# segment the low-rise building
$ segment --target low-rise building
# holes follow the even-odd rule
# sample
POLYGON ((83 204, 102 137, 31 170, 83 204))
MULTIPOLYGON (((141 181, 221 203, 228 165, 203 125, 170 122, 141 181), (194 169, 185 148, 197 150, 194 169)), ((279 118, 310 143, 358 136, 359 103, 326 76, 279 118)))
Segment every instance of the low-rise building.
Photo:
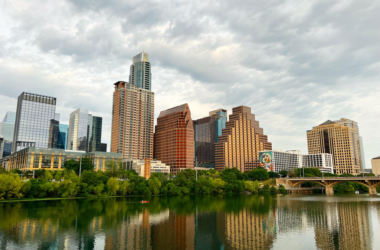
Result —
POLYGON ((372 173, 377 176, 380 175, 380 156, 378 157, 376 157, 371 160, 372 168, 372 173))
POLYGON ((259 166, 262 167, 268 171, 272 171, 278 173, 283 170, 287 171, 291 171, 295 168, 319 168, 321 172, 328 173, 333 173, 333 159, 331 154, 324 153, 307 155, 303 155, 300 150, 290 150, 286 151, 282 150, 271 150, 269 151, 263 151, 259 152, 259 166))
POLYGON ((309 168, 319 168, 321 172, 326 173, 334 173, 333 166, 333 156, 330 154, 325 153, 322 153, 318 154, 313 154, 303 155, 302 158, 302 167, 309 168))
POLYGON ((167 165, 158 160, 154 160, 146 159, 144 160, 132 160, 132 169, 134 169, 139 175, 144 177, 147 179, 149 179, 151 173, 159 173, 170 174, 170 166, 167 165))
POLYGON ((106 171, 106 162, 110 160, 122 160, 122 155, 119 153, 93 152, 87 153, 84 151, 79 151, 59 149, 54 148, 50 149, 42 148, 28 147, 12 154, 4 159, 3 161, 7 166, 7 170, 18 169, 22 171, 31 170, 43 169, 50 170, 60 170, 64 168, 64 163, 69 160, 73 159, 78 161, 82 158, 89 158, 94 166, 95 171, 99 170, 106 171))

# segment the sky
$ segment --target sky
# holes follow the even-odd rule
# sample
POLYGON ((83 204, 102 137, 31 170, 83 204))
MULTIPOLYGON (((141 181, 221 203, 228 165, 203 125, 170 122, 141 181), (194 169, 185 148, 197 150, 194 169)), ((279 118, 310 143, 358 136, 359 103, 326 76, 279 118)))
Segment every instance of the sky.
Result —
POLYGON ((211 110, 225 108, 230 115, 233 107, 244 105, 249 106, 275 149, 291 150, 298 149, 307 154, 306 131, 328 120, 337 120, 344 117, 358 122, 360 133, 363 139, 366 168, 371 166, 371 159, 380 155, 380 1, 355 0, 269 0, 235 1, 211 0, 174 1, 70 0, 0 0, 0 121, 7 111, 16 111, 17 98, 23 91, 57 97, 57 113, 61 114, 61 124, 68 124, 69 114, 77 108, 88 108, 93 115, 103 116, 102 141, 110 144, 113 85, 116 81, 128 81, 132 57, 142 51, 149 53, 152 69, 152 89, 155 93, 155 121, 160 111, 185 103, 189 104, 193 119, 205 117, 211 110))

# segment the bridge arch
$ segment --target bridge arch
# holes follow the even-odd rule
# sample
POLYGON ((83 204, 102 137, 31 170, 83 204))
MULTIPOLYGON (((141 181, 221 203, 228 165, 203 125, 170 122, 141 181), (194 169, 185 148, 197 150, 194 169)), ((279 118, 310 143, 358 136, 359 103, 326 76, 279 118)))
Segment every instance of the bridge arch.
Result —
POLYGON ((331 183, 327 184, 327 187, 329 187, 333 188, 335 185, 346 182, 353 182, 364 185, 365 186, 368 188, 372 187, 368 184, 364 182, 353 180, 337 180, 339 181, 335 181, 331 183))
POLYGON ((325 187, 326 187, 326 184, 321 181, 315 180, 306 180, 304 181, 299 181, 292 184, 294 188, 295 187, 301 187, 302 184, 308 182, 313 182, 321 185, 325 187))

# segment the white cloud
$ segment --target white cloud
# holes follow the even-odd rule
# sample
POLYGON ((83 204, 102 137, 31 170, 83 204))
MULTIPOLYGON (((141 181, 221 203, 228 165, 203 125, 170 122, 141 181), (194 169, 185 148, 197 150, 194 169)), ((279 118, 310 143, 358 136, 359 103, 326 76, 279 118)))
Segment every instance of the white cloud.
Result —
POLYGON ((306 150, 306 130, 328 119, 350 118, 359 122, 360 132, 363 137, 367 167, 372 157, 380 156, 378 125, 380 121, 380 111, 376 108, 379 103, 380 47, 379 17, 380 4, 372 1, 346 1, 332 2, 327 0, 303 1, 281 0, 234 1, 198 0, 187 2, 150 0, 142 2, 111 0, 71 1, 67 0, 47 1, 4 0, 0 6, 0 119, 7 111, 15 110, 17 97, 22 91, 26 91, 54 96, 58 98, 57 112, 61 113, 61 122, 68 122, 69 113, 80 107, 88 108, 92 114, 104 117, 103 140, 109 142, 110 132, 113 83, 119 80, 127 81, 132 57, 143 50, 150 54, 153 71, 153 90, 156 94, 155 117, 162 110, 185 103, 189 103, 193 118, 200 118, 207 115, 211 109, 226 108, 230 113, 233 106, 246 105, 251 107, 274 148, 306 150))

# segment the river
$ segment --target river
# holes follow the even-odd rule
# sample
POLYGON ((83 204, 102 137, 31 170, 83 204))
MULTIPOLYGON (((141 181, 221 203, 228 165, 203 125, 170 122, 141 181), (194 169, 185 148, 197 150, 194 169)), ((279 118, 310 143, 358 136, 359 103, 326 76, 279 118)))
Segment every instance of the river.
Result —
POLYGON ((225 195, 216 196, 149 197, 149 204, 139 204, 140 198, 112 198, 11 202, 0 203, 0 249, 168 249, 293 249, 380 249, 380 196, 358 195, 325 196, 321 195, 289 195, 280 197, 264 196, 225 195))

